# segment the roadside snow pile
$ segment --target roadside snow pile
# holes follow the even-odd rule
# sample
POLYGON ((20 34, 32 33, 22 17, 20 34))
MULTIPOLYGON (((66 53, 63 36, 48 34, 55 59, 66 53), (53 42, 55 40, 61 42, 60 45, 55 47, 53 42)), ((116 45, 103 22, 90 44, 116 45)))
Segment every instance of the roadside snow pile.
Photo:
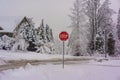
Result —
POLYGON ((23 68, 24 67, 22 67, 18 69, 4 71, 0 73, 0 80, 120 80, 120 67, 109 67, 99 66, 83 65, 65 65, 65 67, 63 70, 61 65, 47 65, 31 66, 29 63, 27 66, 23 68))

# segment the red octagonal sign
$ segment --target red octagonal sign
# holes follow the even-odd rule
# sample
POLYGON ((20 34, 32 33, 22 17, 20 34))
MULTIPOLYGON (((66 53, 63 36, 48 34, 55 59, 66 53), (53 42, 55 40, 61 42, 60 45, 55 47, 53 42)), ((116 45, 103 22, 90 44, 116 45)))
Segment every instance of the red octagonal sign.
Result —
POLYGON ((69 38, 69 34, 66 32, 64 31, 60 33, 59 36, 60 40, 65 41, 69 38))

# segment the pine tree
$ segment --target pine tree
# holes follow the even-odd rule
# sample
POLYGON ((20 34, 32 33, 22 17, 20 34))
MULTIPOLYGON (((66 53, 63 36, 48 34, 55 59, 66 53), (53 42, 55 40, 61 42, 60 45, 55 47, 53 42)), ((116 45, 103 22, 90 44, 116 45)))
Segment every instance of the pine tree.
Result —
POLYGON ((47 42, 50 42, 50 29, 48 25, 46 23, 46 34, 47 42))
POLYGON ((50 28, 46 23, 46 34, 47 42, 53 42, 53 36, 52 29, 50 29, 50 28))
POLYGON ((52 29, 50 29, 50 35, 49 33, 50 38, 50 42, 54 42, 54 39, 52 29))
POLYGON ((108 45, 107 43, 108 47, 108 53, 110 56, 114 55, 115 51, 115 40, 113 38, 113 34, 111 32, 109 35, 108 41, 108 45))
POLYGON ((97 28, 98 24, 97 23, 97 18, 98 10, 100 6, 100 0, 88 0, 87 3, 86 11, 87 9, 86 14, 89 18, 90 31, 91 37, 91 41, 89 45, 89 46, 92 51, 93 54, 96 49, 96 40, 97 28))
POLYGON ((47 53, 51 54, 52 52, 52 46, 53 48, 52 44, 53 46, 52 39, 53 39, 52 32, 50 31, 52 31, 48 25, 47 26, 47 23, 45 27, 44 24, 43 19, 42 22, 40 26, 40 28, 39 26, 37 30, 36 28, 37 34, 38 45, 37 48, 38 48, 37 52, 39 53, 39 52, 43 53, 47 53))
POLYGON ((114 12, 109 6, 110 4, 109 0, 105 0, 101 6, 100 1, 101 0, 88 0, 87 3, 87 13, 86 13, 89 18, 89 22, 91 30, 91 41, 90 46, 89 46, 93 53, 95 52, 93 51, 100 51, 100 54, 102 51, 102 53, 104 52, 104 48, 106 48, 106 38, 108 33, 109 33, 112 26, 112 19, 111 17, 114 12), (104 42, 104 45, 100 46, 99 45, 100 37, 103 45, 104 42), (100 50, 101 48, 101 52, 100 50))
POLYGON ((26 35, 27 35, 26 39, 29 43, 29 45, 27 49, 30 51, 36 51, 36 47, 35 49, 36 43, 36 38, 35 29, 32 27, 27 27, 26 31, 26 35))
MULTIPOLYGON (((106 46, 107 41, 107 37, 108 33, 110 33, 111 32, 113 28, 112 29, 113 24, 112 20, 112 16, 114 12, 109 6, 110 4, 109 0, 105 0, 99 9, 98 8, 97 21, 98 26, 97 29, 97 33, 102 39, 102 43, 103 43, 105 44, 100 47, 101 49, 101 51, 99 52, 106 53, 107 45, 106 46), (101 35, 102 36, 99 35, 100 33, 101 35)), ((98 49, 97 50, 98 52, 98 49)))
POLYGON ((24 26, 24 38, 29 44, 28 48, 26 48, 30 51, 36 51, 36 47, 35 49, 37 38, 36 40, 36 35, 34 25, 31 19, 27 18, 26 18, 28 22, 28 25, 24 26))
POLYGON ((44 42, 45 44, 46 40, 46 32, 44 24, 44 20, 42 20, 40 27, 38 27, 37 31, 38 41, 40 42, 44 42))
MULTIPOLYGON (((24 44, 19 44, 18 47, 21 47, 26 43, 28 43, 29 45, 27 48, 27 50, 31 51, 35 51, 36 50, 35 45, 36 47, 36 36, 34 26, 34 24, 30 18, 24 17, 21 22, 20 22, 18 26, 19 26, 18 31, 17 29, 16 43, 17 44, 23 41, 24 42, 26 42, 24 44)), ((23 50, 25 50, 24 48, 23 50)), ((26 48, 26 47, 25 46, 25 48, 26 48)))
POLYGON ((74 7, 72 9, 72 15, 71 13, 70 17, 72 21, 71 25, 72 29, 72 33, 71 31, 69 42, 68 45, 72 50, 71 54, 76 56, 85 55, 86 55, 87 51, 88 44, 87 46, 88 42, 88 34, 89 30, 88 32, 88 26, 85 24, 87 23, 86 18, 84 12, 86 6, 85 3, 87 1, 81 0, 76 0, 74 4, 74 7))
POLYGON ((97 34, 96 39, 96 50, 100 52, 101 53, 103 53, 104 50, 103 49, 104 41, 102 36, 99 32, 99 34, 97 34))
POLYGON ((118 13, 118 17, 117 21, 118 19, 117 24, 117 33, 119 41, 120 39, 120 8, 118 13))

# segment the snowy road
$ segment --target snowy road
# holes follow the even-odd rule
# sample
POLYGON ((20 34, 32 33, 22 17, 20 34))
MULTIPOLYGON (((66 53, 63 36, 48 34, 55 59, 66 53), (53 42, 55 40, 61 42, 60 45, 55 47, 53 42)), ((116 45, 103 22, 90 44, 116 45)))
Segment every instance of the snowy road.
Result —
MULTIPOLYGON (((8 64, 4 65, 0 65, 0 71, 2 71, 10 69, 16 69, 21 67, 25 67, 28 63, 34 66, 39 65, 45 65, 49 64, 56 65, 62 65, 62 60, 22 60, 20 61, 9 61, 8 64)), ((110 67, 120 67, 120 65, 114 65, 108 64, 110 65, 100 64, 92 64, 90 63, 91 59, 82 59, 84 60, 80 59, 69 59, 67 60, 66 58, 65 63, 65 65, 72 65, 70 64, 75 65, 77 64, 81 65, 85 65, 94 66, 92 65, 97 66, 110 67)))
MULTIPOLYGON (((40 65, 53 64, 55 65, 62 64, 62 59, 57 59, 59 60, 56 59, 52 59, 54 60, 24 60, 16 61, 14 60, 8 61, 8 63, 4 65, 0 65, 0 71, 11 69, 15 69, 20 67, 24 67, 25 66, 29 63, 32 65, 40 65)), ((90 59, 83 59, 79 58, 81 59, 75 58, 73 59, 65 59, 65 65, 74 64, 85 64, 89 62, 89 60, 92 60, 90 59)))

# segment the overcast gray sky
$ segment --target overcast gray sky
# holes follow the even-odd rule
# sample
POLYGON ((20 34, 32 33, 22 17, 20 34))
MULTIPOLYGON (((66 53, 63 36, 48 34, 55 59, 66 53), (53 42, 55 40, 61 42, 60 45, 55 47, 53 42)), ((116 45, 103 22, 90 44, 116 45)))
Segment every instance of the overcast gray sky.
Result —
MULTIPOLYGON (((0 25, 7 30, 12 30, 15 26, 15 25, 19 19, 20 19, 22 15, 23 16, 33 17, 34 23, 35 21, 36 25, 37 28, 41 21, 41 19, 44 19, 46 24, 50 25, 50 26, 53 30, 53 32, 57 35, 60 31, 65 30, 65 31, 69 31, 68 27, 66 27, 70 25, 70 20, 68 16, 70 13, 70 8, 73 7, 73 2, 76 0, 0 0, 0 25)), ((111 0, 111 8, 112 8, 116 11, 118 12, 118 10, 120 7, 120 0, 111 0)), ((116 20, 116 16, 114 16, 115 18, 116 20)))

